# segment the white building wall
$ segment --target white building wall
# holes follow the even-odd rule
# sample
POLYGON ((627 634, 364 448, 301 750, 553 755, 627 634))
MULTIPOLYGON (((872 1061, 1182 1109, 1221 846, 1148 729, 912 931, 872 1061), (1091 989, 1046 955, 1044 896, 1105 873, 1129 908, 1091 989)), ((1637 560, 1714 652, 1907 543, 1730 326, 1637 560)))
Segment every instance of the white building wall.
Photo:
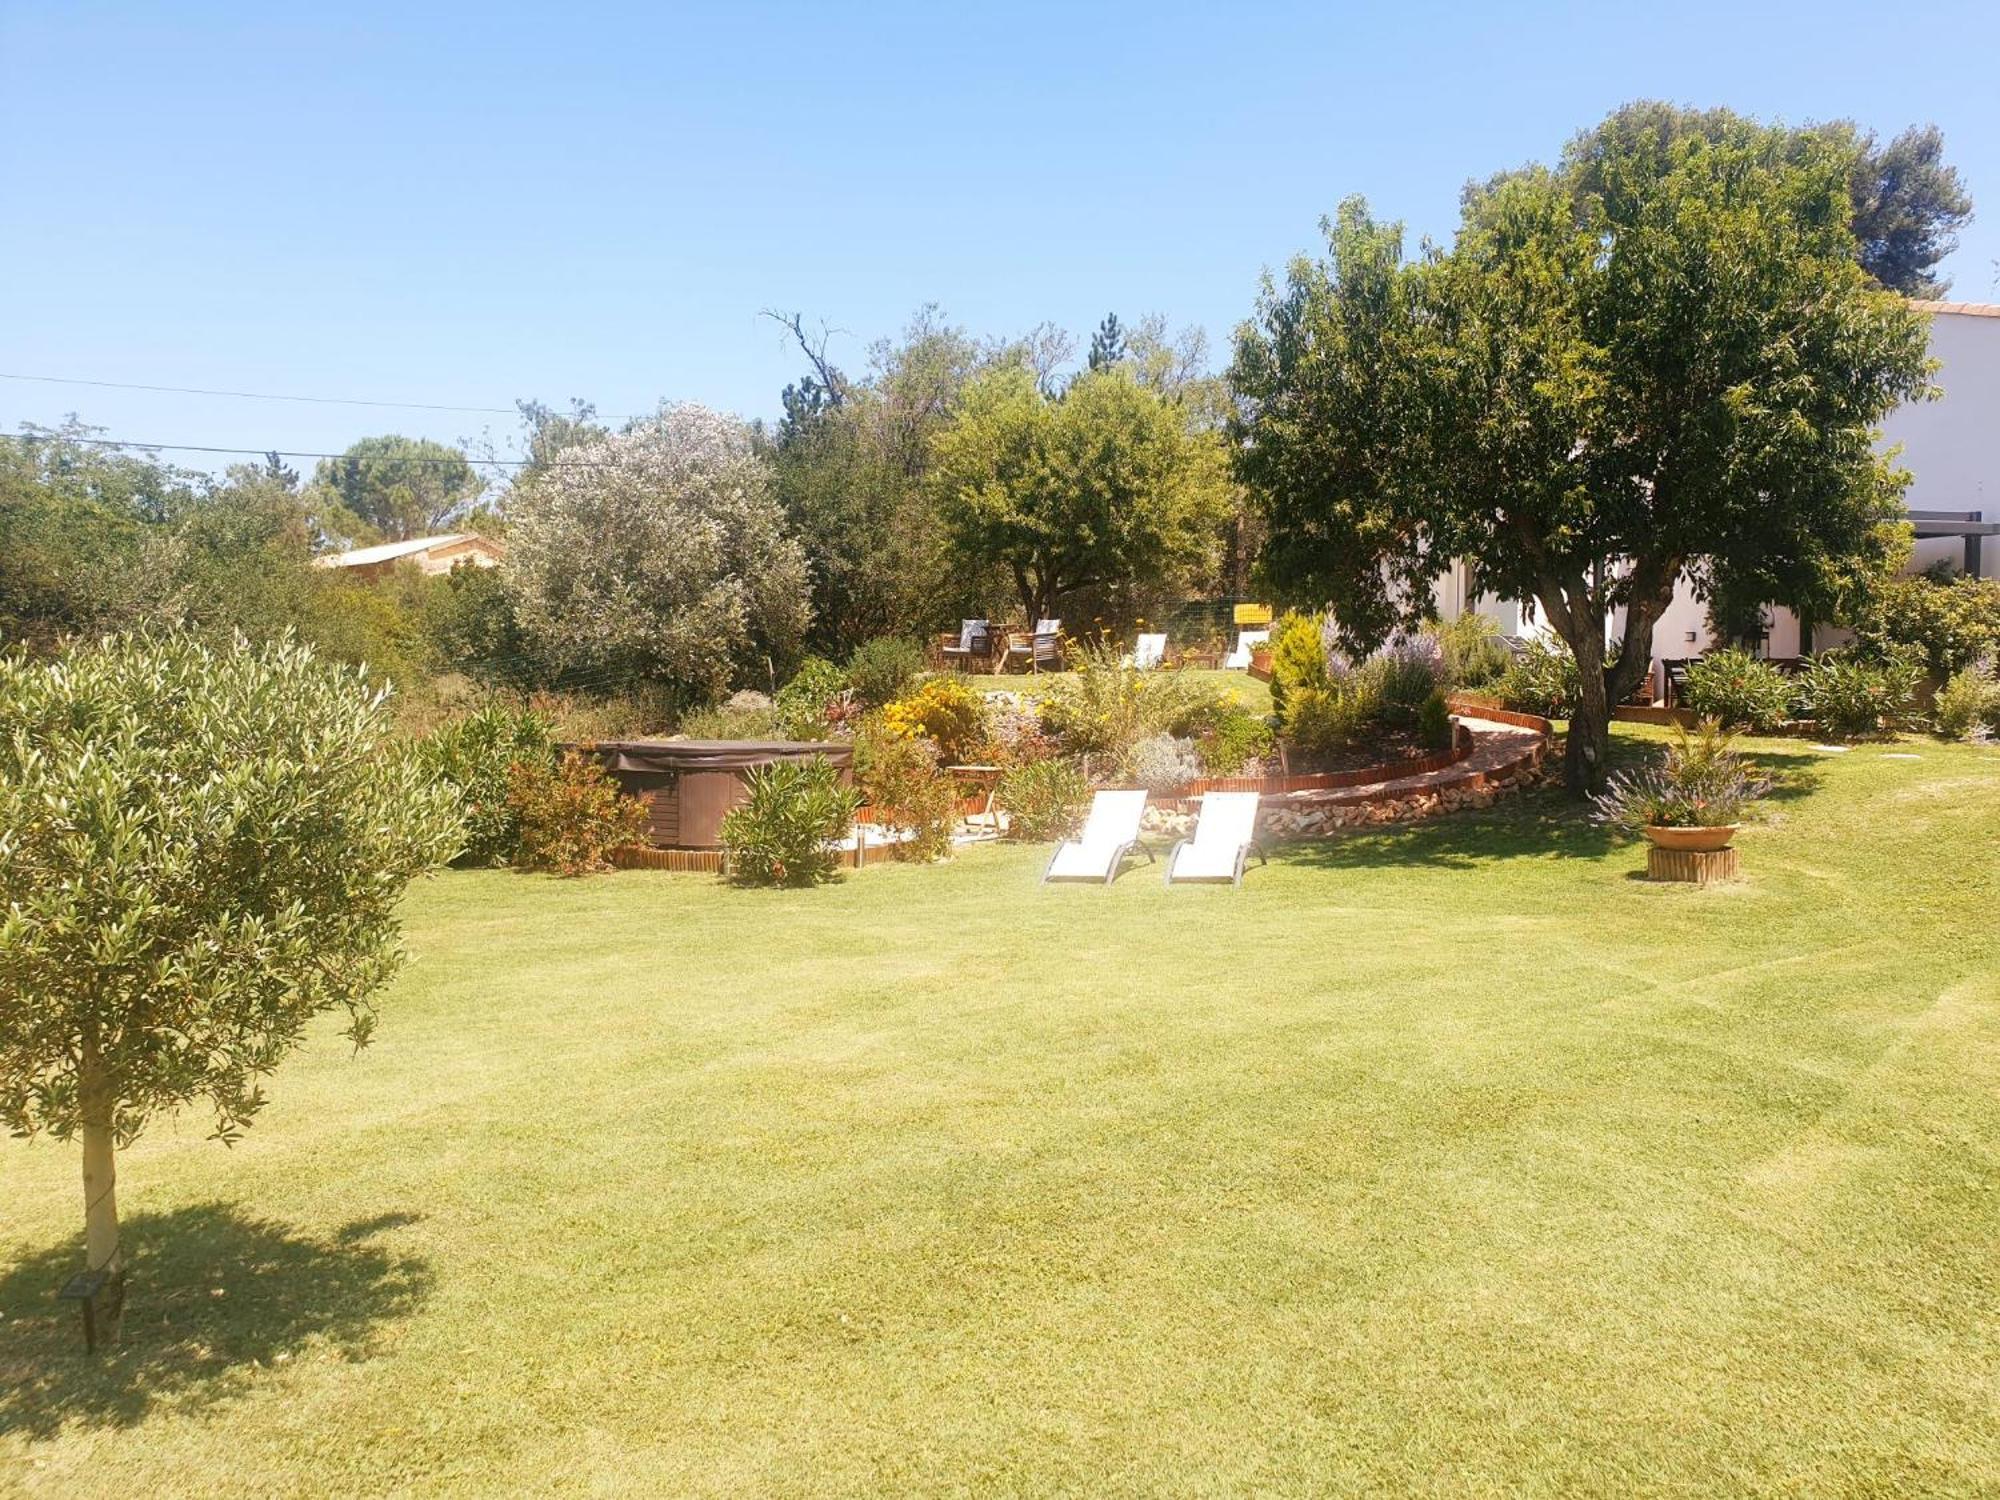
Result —
MULTIPOLYGON (((1897 461, 1913 475, 1904 504, 1918 510, 1981 511, 1984 521, 2000 521, 2000 307, 1969 304, 1920 304, 1932 310, 1930 352, 1940 366, 1934 378, 1945 394, 1938 401, 1903 404, 1884 419, 1882 447, 1902 446, 1897 461)), ((1654 675, 1656 691, 1661 687, 1659 662, 1703 655, 1717 644, 1708 627, 1706 606, 1684 579, 1654 630, 1654 675)), ((1493 619, 1502 634, 1524 636, 1547 633, 1530 608, 1489 595, 1472 600, 1465 568, 1460 564, 1438 582, 1435 596, 1440 615, 1448 620, 1472 609, 1493 619)), ((1845 634, 1820 625, 1813 643, 1802 642, 1797 617, 1789 610, 1772 606, 1765 654, 1779 658, 1806 655, 1810 643, 1824 648, 1839 643, 1845 634)), ((1909 571, 1920 571, 1941 559, 1961 568, 1966 550, 1960 538, 1917 542, 1909 571)), ((2000 575, 2000 538, 1986 540, 1981 571, 1988 577, 2000 575)), ((1622 627, 1622 617, 1608 622, 1614 634, 1622 627)))
MULTIPOLYGON (((1898 462, 1912 474, 1905 504, 1923 510, 1981 511, 1986 522, 2000 520, 2000 306, 1981 307, 1973 304, 1928 304, 1936 308, 1931 319, 1930 354, 1941 365, 1934 377, 1944 394, 1937 402, 1907 403, 1889 414, 1882 431, 1885 446, 1902 445, 1898 462)), ((1911 567, 1917 572, 1940 560, 1962 567, 1965 546, 1957 538, 1920 541, 1911 567)), ((1983 556, 1982 571, 1986 576, 2000 575, 2000 558, 1983 556)), ((1986 539, 1984 552, 1996 551, 1996 539, 1986 539)))

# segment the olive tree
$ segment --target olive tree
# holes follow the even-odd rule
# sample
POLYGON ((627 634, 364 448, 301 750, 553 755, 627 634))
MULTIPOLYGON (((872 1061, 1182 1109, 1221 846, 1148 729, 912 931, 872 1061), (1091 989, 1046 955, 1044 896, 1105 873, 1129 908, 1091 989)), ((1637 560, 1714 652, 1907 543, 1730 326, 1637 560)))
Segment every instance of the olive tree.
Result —
POLYGON ((170 636, 111 638, 47 662, 0 658, 0 1115, 14 1134, 81 1138, 88 1269, 120 1277, 114 1150, 134 1139, 152 1115, 200 1101, 213 1108, 216 1138, 231 1142, 265 1102, 261 1084, 321 1012, 344 1009, 354 1045, 367 1043, 375 1018, 371 997, 399 965, 397 905, 410 879, 453 854, 460 829, 453 799, 391 745, 383 690, 289 642, 262 648, 170 636))
POLYGON ((1838 133, 1805 138, 1736 121, 1711 133, 1632 142, 1616 128, 1580 138, 1558 169, 1532 168, 1468 191, 1456 243, 1405 260, 1399 226, 1378 224, 1352 199, 1329 228, 1330 260, 1294 262, 1283 289, 1267 284, 1256 320, 1240 331, 1233 377, 1242 404, 1237 471, 1265 514, 1267 575, 1293 597, 1332 603, 1351 645, 1365 647, 1428 613, 1433 580, 1458 557, 1473 565, 1481 589, 1534 602, 1577 658, 1582 687, 1567 741, 1566 782, 1577 792, 1603 785, 1610 707, 1627 696, 1651 662, 1653 629, 1683 575, 1703 594, 1822 606, 1881 547, 1906 477, 1872 447, 1873 427, 1892 406, 1926 391, 1925 322, 1857 264, 1848 190, 1854 142, 1838 133))
POLYGON ((810 612, 806 561, 772 493, 770 472, 743 423, 699 406, 679 404, 621 433, 587 439, 556 454, 542 471, 517 487, 510 501, 509 563, 520 625, 533 643, 560 667, 604 683, 647 678, 666 680, 695 695, 713 698, 760 667, 765 677, 797 655, 810 612))

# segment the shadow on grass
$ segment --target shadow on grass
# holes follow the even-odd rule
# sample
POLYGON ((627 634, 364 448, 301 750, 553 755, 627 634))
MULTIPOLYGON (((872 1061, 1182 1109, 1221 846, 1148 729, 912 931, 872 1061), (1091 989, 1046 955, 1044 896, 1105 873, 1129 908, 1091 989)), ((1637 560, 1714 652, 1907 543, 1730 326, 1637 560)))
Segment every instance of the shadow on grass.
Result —
MULTIPOLYGON (((1316 868, 1373 868, 1390 867, 1469 868, 1500 861, 1524 858, 1601 858, 1615 848, 1639 842, 1593 821, 1589 803, 1573 800, 1556 784, 1499 800, 1489 809, 1455 812, 1422 822, 1359 828, 1331 838, 1302 840, 1284 845, 1286 861, 1316 868)), ((1808 752, 1775 751, 1759 748, 1745 754, 1772 783, 1765 802, 1783 802, 1807 796, 1821 784, 1821 756, 1808 752)), ((1664 753, 1662 748, 1614 738, 1612 771, 1628 770, 1664 753)))
POLYGON ((1508 859, 1553 857, 1594 859, 1601 857, 1621 841, 1612 832, 1590 820, 1588 806, 1571 800, 1558 788, 1544 788, 1503 799, 1487 809, 1455 812, 1421 822, 1359 828, 1331 838, 1303 840, 1283 845, 1285 861, 1315 868, 1377 868, 1381 867, 1470 868, 1508 859))
POLYGON ((140 1421, 155 1401, 211 1401, 231 1395, 245 1371, 286 1357, 313 1340, 349 1358, 362 1355, 374 1325, 408 1314, 427 1297, 433 1278, 425 1261, 372 1244, 377 1236, 414 1221, 416 1215, 388 1214, 348 1224, 325 1241, 298 1236, 282 1225, 245 1217, 229 1204, 211 1203, 127 1220, 120 1235, 128 1260, 122 1339, 116 1346, 86 1355, 76 1306, 56 1301, 56 1288, 82 1264, 81 1237, 27 1256, 0 1274, 0 1429, 47 1436, 69 1421, 120 1428, 140 1421))

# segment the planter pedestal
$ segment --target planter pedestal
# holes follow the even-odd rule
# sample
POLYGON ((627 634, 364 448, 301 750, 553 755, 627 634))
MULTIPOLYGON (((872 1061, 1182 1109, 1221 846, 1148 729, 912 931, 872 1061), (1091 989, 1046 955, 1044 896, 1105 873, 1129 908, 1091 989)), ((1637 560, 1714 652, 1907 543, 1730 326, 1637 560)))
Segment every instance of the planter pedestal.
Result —
POLYGON ((1653 880, 1697 883, 1701 885, 1738 878, 1740 871, 1738 852, 1733 846, 1711 851, 1669 849, 1655 846, 1648 849, 1648 877, 1653 880))

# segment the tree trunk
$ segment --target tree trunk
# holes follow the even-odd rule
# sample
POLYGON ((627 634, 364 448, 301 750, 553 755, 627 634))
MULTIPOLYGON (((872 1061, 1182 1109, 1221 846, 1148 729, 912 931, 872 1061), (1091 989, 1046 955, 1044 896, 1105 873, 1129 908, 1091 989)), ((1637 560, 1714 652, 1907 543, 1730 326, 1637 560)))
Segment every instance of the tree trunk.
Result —
POLYGON ((1569 642, 1578 667, 1580 694, 1569 720, 1565 754, 1564 776, 1566 789, 1574 796, 1589 796, 1603 789, 1608 773, 1610 704, 1605 669, 1601 621, 1585 619, 1577 638, 1569 642))
POLYGON ((109 1274, 96 1311, 97 1338, 107 1343, 116 1341, 123 1294, 123 1264, 120 1252, 116 1194, 116 1170, 113 1125, 114 1104, 112 1087, 93 1046, 85 1048, 80 1077, 86 1245, 86 1268, 91 1271, 104 1270, 109 1274))

